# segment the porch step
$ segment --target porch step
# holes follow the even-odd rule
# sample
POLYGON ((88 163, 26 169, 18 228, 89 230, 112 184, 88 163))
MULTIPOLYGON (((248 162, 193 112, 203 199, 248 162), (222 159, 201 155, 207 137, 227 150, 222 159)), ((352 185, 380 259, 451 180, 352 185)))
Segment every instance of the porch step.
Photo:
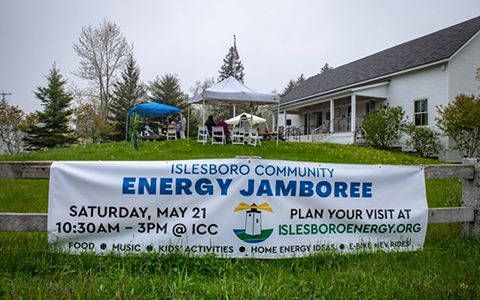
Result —
POLYGON ((287 140, 287 141, 292 142, 311 142, 312 140, 312 139, 311 135, 301 135, 299 136, 289 136, 287 140))
POLYGON ((331 134, 327 133, 326 134, 322 134, 314 135, 313 138, 313 142, 320 143, 321 143, 325 142, 329 140, 331 136, 331 134))

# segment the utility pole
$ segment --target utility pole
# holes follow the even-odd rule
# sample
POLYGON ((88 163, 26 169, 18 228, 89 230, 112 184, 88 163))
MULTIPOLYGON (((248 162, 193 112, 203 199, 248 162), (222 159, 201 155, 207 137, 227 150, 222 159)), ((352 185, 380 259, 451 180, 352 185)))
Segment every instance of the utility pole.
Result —
POLYGON ((0 94, 2 97, 2 101, 5 101, 7 95, 13 95, 10 93, 6 93, 2 91, 0 94))

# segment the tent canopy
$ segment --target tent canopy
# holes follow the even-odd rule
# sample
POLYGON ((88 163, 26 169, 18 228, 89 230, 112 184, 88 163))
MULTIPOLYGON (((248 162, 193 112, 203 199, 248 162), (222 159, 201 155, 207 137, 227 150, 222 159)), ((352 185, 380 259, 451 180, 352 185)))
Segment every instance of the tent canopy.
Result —
POLYGON ((255 125, 263 123, 267 122, 266 121, 266 119, 253 115, 247 113, 243 113, 233 118, 226 120, 225 122, 230 125, 238 125, 240 121, 242 115, 246 115, 247 119, 250 123, 251 125, 255 125))
POLYGON ((152 102, 148 103, 140 104, 134 107, 128 112, 128 116, 131 116, 132 113, 136 113, 140 115, 155 117, 167 117, 181 112, 181 109, 167 105, 158 103, 156 102, 152 102))
POLYGON ((248 104, 254 104, 258 105, 265 104, 279 104, 279 94, 262 93, 258 93, 245 86, 241 83, 237 81, 234 77, 230 76, 230 77, 219 83, 196 94, 189 99, 189 104, 201 104, 215 102, 229 103, 233 105, 248 104))

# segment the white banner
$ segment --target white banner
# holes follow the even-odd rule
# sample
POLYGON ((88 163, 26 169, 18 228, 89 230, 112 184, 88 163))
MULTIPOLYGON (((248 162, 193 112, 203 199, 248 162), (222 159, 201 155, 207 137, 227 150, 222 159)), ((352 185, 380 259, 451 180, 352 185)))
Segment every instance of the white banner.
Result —
POLYGON ((350 165, 237 158, 227 159, 174 161, 94 162, 56 162, 51 166, 48 222, 49 242, 69 252, 78 253, 85 251, 100 253, 111 252, 157 252, 162 254, 176 252, 196 255, 215 254, 221 257, 283 258, 304 256, 325 251, 336 251, 341 253, 387 251, 405 251, 421 249, 425 238, 428 214, 423 169, 419 166, 350 165))

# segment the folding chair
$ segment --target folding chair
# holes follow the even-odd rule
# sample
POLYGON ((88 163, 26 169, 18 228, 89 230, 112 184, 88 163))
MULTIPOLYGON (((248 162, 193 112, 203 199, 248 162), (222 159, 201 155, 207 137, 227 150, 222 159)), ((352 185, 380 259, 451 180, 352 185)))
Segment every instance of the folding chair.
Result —
POLYGON ((231 136, 232 144, 239 144, 244 145, 245 143, 245 128, 241 127, 234 127, 232 130, 231 136))
POLYGON ((198 126, 197 142, 201 142, 205 144, 208 140, 208 131, 206 126, 198 126))
POLYGON ((167 140, 172 139, 177 140, 177 136, 176 129, 167 129, 167 140))
POLYGON ((256 147, 257 143, 261 146, 262 146, 261 141, 262 137, 258 132, 258 130, 252 128, 252 129, 250 132, 248 139, 248 144, 253 146, 256 147))
POLYGON ((225 136, 223 127, 219 126, 212 126, 212 136, 211 138, 212 144, 225 144, 226 138, 225 136))

